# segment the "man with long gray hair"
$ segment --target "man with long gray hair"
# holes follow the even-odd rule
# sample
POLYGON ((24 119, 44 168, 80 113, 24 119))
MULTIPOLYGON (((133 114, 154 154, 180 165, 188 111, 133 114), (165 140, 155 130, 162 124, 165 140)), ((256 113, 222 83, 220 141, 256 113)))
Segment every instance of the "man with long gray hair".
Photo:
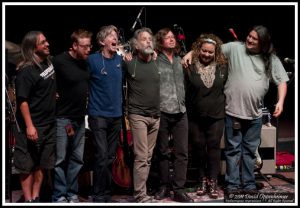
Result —
POLYGON ((142 28, 135 31, 134 35, 131 41, 134 56, 133 59, 125 64, 126 76, 128 84, 128 114, 133 140, 134 162, 133 172, 134 186, 134 197, 137 202, 143 203, 152 201, 152 197, 148 196, 146 184, 148 178, 153 150, 155 146, 159 127, 160 115, 160 104, 159 100, 160 78, 158 68, 152 57, 154 50, 153 36, 152 31, 148 28, 142 28))

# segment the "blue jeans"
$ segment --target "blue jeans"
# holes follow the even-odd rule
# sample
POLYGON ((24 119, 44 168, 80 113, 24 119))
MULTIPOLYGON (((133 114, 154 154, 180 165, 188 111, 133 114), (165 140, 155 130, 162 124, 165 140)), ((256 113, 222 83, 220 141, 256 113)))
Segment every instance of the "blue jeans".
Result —
POLYGON ((64 197, 67 199, 71 199, 77 196, 78 192, 78 175, 83 165, 83 158, 85 138, 85 122, 84 117, 77 120, 62 118, 57 118, 57 139, 56 152, 57 156, 56 160, 54 178, 54 189, 52 199, 54 202, 64 197), (75 133, 73 137, 68 138, 65 127, 68 124, 72 124, 75 133))
POLYGON ((260 142, 261 135, 262 121, 262 117, 254 120, 246 120, 238 119, 241 124, 241 128, 237 130, 238 129, 233 129, 233 121, 231 116, 226 115, 225 126, 225 134, 226 132, 225 141, 225 148, 226 166, 226 170, 225 181, 227 185, 227 190, 231 190, 240 188, 245 190, 254 189, 256 188, 255 183, 254 166, 256 157, 255 152, 260 142))

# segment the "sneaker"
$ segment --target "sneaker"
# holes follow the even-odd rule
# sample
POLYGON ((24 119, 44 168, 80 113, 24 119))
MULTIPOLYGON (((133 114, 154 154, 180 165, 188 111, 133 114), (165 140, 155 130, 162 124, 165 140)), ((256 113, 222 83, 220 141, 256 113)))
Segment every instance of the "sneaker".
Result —
POLYGON ((208 181, 208 193, 209 197, 214 199, 218 198, 219 193, 218 192, 217 181, 216 179, 212 179, 208 181))
POLYGON ((75 195, 73 196, 68 198, 68 202, 71 203, 79 203, 79 199, 77 195, 75 195))
POLYGON ((153 201, 153 197, 146 195, 146 196, 140 197, 135 201, 138 203, 151 203, 153 201))
POLYGON ((201 179, 200 180, 200 185, 197 189, 196 193, 198 196, 202 196, 206 194, 207 192, 207 181, 205 177, 201 179))
POLYGON ((58 200, 52 202, 57 203, 68 203, 68 200, 63 196, 58 199, 58 200))

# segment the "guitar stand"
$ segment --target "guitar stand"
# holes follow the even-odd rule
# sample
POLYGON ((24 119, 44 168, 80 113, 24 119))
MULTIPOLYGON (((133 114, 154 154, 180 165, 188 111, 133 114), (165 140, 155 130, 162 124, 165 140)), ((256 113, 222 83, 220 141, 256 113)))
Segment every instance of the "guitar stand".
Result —
MULTIPOLYGON (((7 114, 5 120, 6 118, 6 127, 5 125, 6 130, 5 134, 6 140, 5 144, 6 148, 6 156, 7 161, 6 166, 7 164, 6 170, 7 168, 6 177, 6 184, 7 192, 6 194, 9 199, 9 202, 12 202, 12 181, 13 167, 12 158, 11 158, 13 153, 11 141, 12 137, 16 132, 20 133, 20 128, 17 121, 12 102, 10 99, 6 85, 5 88, 6 98, 5 96, 6 106, 5 113, 7 114)), ((8 83, 8 79, 6 74, 6 80, 8 83)))
MULTIPOLYGON (((261 172, 259 169, 258 171, 256 171, 259 175, 259 176, 263 178, 266 183, 267 181, 267 183, 272 189, 276 189, 276 187, 272 185, 267 177, 262 173, 261 172)), ((263 185, 262 186, 263 188, 263 185)))

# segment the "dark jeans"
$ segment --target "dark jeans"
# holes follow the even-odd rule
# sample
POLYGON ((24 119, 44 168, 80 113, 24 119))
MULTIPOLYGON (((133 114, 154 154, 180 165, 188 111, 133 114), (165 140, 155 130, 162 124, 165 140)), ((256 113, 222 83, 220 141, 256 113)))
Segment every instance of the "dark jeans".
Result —
POLYGON ((199 169, 199 179, 205 176, 213 179, 217 179, 220 169, 221 151, 220 146, 220 142, 223 135, 224 129, 224 119, 215 119, 207 117, 194 117, 189 119, 189 128, 192 141, 192 147, 194 155, 194 159, 197 161, 197 165, 199 169))
POLYGON ((111 192, 112 168, 112 163, 115 157, 117 145, 119 140, 119 136, 121 127, 121 117, 114 118, 110 118, 98 117, 89 116, 88 120, 90 128, 92 132, 94 137, 93 141, 94 149, 94 153, 95 159, 93 175, 93 195, 94 201, 102 201, 109 196, 111 192))
POLYGON ((173 147, 174 151, 173 151, 175 159, 173 164, 174 168, 174 176, 172 184, 174 191, 183 191, 186 180, 186 178, 188 159, 188 122, 186 113, 170 114, 165 113, 161 112, 160 127, 158 133, 157 145, 159 170, 161 179, 161 186, 167 186, 171 184, 169 176, 169 165, 171 150, 169 147, 169 142, 170 136, 172 137, 174 146, 173 147))

